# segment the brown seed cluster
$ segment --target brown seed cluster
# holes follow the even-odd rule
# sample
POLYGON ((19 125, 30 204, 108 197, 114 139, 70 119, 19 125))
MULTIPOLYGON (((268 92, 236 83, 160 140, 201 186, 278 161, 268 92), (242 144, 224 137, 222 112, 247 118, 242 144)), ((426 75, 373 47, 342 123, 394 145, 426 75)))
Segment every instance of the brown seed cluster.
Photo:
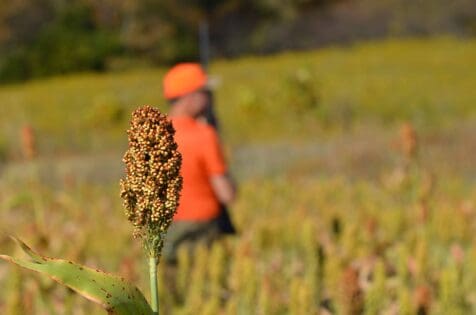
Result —
POLYGON ((134 225, 134 236, 143 238, 145 246, 150 250, 160 252, 163 242, 163 236, 167 230, 177 209, 182 182, 182 178, 179 173, 181 164, 181 156, 177 149, 177 145, 174 139, 175 130, 167 117, 158 110, 149 106, 143 106, 133 112, 130 128, 127 132, 128 136, 129 146, 123 158, 126 168, 126 178, 120 181, 121 189, 121 197, 123 197, 126 216, 134 225))
POLYGON ((37 156, 36 139, 35 133, 33 129, 30 125, 25 125, 21 130, 21 145, 23 153, 24 158, 27 160, 32 160, 37 156))
POLYGON ((416 157, 418 146, 417 134, 414 128, 410 123, 406 122, 401 126, 400 131, 401 150, 407 159, 413 159, 416 157))
POLYGON ((353 315, 356 314, 360 314, 363 312, 364 302, 364 295, 359 283, 359 272, 356 268, 352 267, 347 267, 344 271, 342 275, 341 294, 342 304, 345 314, 353 315))

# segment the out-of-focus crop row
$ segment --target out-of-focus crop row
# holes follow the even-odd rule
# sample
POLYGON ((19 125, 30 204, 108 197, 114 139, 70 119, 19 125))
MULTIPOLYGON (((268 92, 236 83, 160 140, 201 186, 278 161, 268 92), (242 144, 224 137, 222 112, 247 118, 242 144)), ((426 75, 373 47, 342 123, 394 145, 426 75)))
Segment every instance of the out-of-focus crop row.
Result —
MULTIPOLYGON (((435 178, 417 169, 412 169, 405 175, 392 172, 380 182, 352 181, 340 177, 320 178, 284 176, 273 180, 250 180, 242 184, 240 201, 232 211, 241 235, 216 244, 210 249, 200 248, 191 259, 182 252, 177 273, 178 299, 170 294, 169 283, 161 282, 161 308, 180 314, 315 314, 317 310, 342 314, 384 314, 415 314, 419 308, 434 314, 469 314, 476 311, 476 281, 474 235, 476 220, 476 191, 460 181, 449 178, 435 178)), ((1 229, 20 235, 40 251, 118 273, 135 282, 142 288, 147 288, 141 250, 130 238, 130 229, 124 219, 116 187, 72 186, 57 190, 45 188, 39 183, 31 182, 27 188, 1 187, 1 229)), ((0 309, 7 314, 74 314, 99 314, 100 310, 88 304, 45 278, 27 273, 0 263, 0 282, 3 288, 0 298, 0 309)), ((2 251, 13 250, 8 241, 1 237, 2 251)))

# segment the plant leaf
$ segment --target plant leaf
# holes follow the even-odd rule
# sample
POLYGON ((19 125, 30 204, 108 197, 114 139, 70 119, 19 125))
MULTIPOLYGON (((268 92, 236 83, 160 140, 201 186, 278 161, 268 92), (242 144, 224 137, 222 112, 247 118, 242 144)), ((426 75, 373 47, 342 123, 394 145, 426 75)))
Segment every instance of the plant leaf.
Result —
POLYGON ((154 313, 141 292, 137 287, 120 277, 84 266, 62 259, 55 259, 42 256, 36 253, 20 240, 12 237, 22 249, 32 260, 19 259, 4 255, 0 255, 0 259, 2 259, 25 268, 31 270, 47 275, 57 282, 70 288, 86 298, 100 305, 111 315, 153 315, 154 313))

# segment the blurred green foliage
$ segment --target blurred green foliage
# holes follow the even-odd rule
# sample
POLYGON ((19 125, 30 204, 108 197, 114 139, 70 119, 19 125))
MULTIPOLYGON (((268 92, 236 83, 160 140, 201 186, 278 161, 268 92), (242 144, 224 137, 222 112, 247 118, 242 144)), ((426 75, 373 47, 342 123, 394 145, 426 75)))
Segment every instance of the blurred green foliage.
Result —
POLYGON ((243 0, 204 0, 191 2, 182 0, 140 0, 136 1, 126 0, 13 0, 0 3, 0 82, 11 82, 45 76, 88 70, 99 71, 131 67, 169 64, 180 61, 199 60, 198 30, 206 20, 210 31, 211 53, 213 57, 234 57, 246 54, 261 54, 298 49, 309 49, 331 44, 345 44, 365 39, 401 36, 425 36, 439 34, 451 34, 464 37, 475 36, 476 14, 476 2, 469 0, 453 0, 450 6, 445 0, 387 0, 383 1, 365 0, 295 0, 283 1, 261 0, 257 1, 243 0))
POLYGON ((85 119, 90 125, 93 128, 113 128, 118 125, 123 126, 125 120, 127 120, 126 113, 126 107, 117 101, 118 100, 111 95, 99 95, 99 97, 95 98, 92 103, 88 113, 85 119))
POLYGON ((94 24, 91 8, 80 4, 73 4, 58 11, 53 20, 40 30, 35 38, 30 42, 12 49, 5 55, 0 67, 0 81, 17 81, 55 74, 68 73, 73 71, 96 70, 104 70, 106 65, 106 58, 121 51, 117 34, 100 29, 94 24))

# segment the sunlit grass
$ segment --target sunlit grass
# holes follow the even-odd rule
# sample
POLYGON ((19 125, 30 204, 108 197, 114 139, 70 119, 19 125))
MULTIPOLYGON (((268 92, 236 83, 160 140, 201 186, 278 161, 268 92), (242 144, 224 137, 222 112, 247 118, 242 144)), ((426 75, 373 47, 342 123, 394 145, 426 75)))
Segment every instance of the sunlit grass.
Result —
MULTIPOLYGON (((418 194, 422 183, 419 176, 410 178, 409 186, 389 186, 383 182, 353 181, 338 177, 320 178, 282 176, 272 181, 263 178, 242 182, 240 199, 232 212, 241 235, 217 247, 197 254, 195 266, 181 264, 182 278, 193 277, 183 289, 184 304, 174 304, 164 289, 163 307, 173 307, 178 313, 192 311, 198 314, 207 314, 207 309, 228 310, 237 307, 242 310, 228 314, 257 314, 258 307, 268 309, 267 314, 296 314, 296 307, 314 311, 319 307, 316 298, 329 301, 338 309, 349 302, 342 294, 345 270, 353 266, 362 274, 362 287, 368 299, 372 299, 380 310, 401 307, 399 296, 403 294, 413 295, 419 286, 428 286, 432 295, 432 308, 437 315, 454 308, 469 313, 476 311, 476 305, 471 298, 476 289, 472 281, 476 276, 476 272, 471 263, 474 254, 472 226, 475 222, 476 191, 457 179, 444 178, 444 184, 438 184, 430 201, 430 217, 425 223, 419 219, 418 194), (373 281, 363 275, 375 271, 377 261, 386 265, 381 284, 392 294, 372 295, 373 281), (459 281, 458 291, 452 291, 457 284, 450 281, 459 281), (445 296, 443 290, 450 290, 451 296, 445 296), (454 270, 457 274, 455 280, 450 273, 454 270), (266 298, 273 302, 267 306, 266 298)), ((9 187, 2 195, 1 229, 13 230, 33 244, 36 249, 120 274, 134 279, 143 290, 148 287, 141 260, 141 249, 130 241, 130 229, 124 220, 115 185, 106 187, 84 186, 65 188, 54 191, 32 184, 27 191, 9 187)), ((59 310, 64 309, 67 300, 84 314, 91 313, 91 307, 50 283, 42 289, 28 283, 32 281, 32 274, 25 274, 22 292, 32 299, 31 304, 21 306, 33 308, 35 314, 43 314, 44 308, 38 298, 38 291, 50 286, 49 294, 59 310)), ((0 297, 0 308, 12 302, 10 295, 15 289, 4 272, 14 268, 0 264, 0 284, 7 286, 0 297)), ((411 309, 417 308, 416 301, 409 301, 411 309)), ((11 247, 2 246, 2 252, 11 247)))
MULTIPOLYGON (((267 57, 251 57, 228 61, 216 61, 211 68, 211 73, 218 77, 219 85, 216 90, 216 107, 220 117, 222 129, 228 142, 232 144, 273 139, 279 137, 312 139, 324 131, 341 130, 364 124, 389 124, 409 120, 423 128, 454 124, 459 120, 475 117, 476 75, 473 70, 476 66, 476 41, 447 38, 430 39, 396 40, 364 43, 352 46, 328 48, 313 52, 289 53, 267 57)), ((99 148, 110 149, 124 143, 120 135, 133 108, 143 104, 151 104, 166 109, 161 93, 162 68, 110 74, 83 74, 56 78, 0 88, 0 122, 3 127, 0 133, 0 138, 14 147, 20 124, 31 124, 41 137, 40 145, 45 152, 89 150, 99 148), (101 139, 94 135, 101 131, 101 139)))

